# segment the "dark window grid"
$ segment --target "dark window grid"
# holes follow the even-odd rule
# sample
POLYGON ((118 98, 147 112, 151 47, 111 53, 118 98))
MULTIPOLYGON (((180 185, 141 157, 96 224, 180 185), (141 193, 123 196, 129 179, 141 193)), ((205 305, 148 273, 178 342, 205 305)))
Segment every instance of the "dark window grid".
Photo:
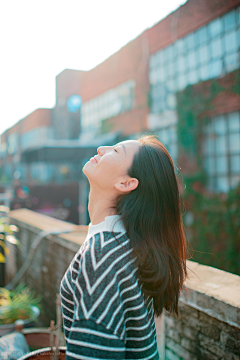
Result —
MULTIPOLYGON (((209 183, 213 182, 212 183, 214 188, 217 188, 217 182, 218 178, 225 177, 227 178, 229 188, 231 188, 231 178, 234 176, 239 175, 231 171, 231 156, 238 155, 240 155, 240 152, 235 152, 235 153, 230 151, 230 134, 235 133, 230 131, 229 126, 229 122, 227 116, 228 115, 224 115, 224 119, 226 126, 226 133, 223 135, 215 135, 213 132, 209 134, 206 135, 209 140, 210 136, 214 136, 214 142, 213 153, 211 154, 207 153, 203 158, 205 160, 212 158, 214 159, 214 168, 213 175, 208 174, 209 179, 209 183), (218 158, 224 155, 219 155, 217 154, 216 143, 217 143, 216 138, 219 136, 224 136, 226 140, 226 144, 227 150, 225 155, 227 159, 227 172, 222 174, 217 173, 217 169, 216 166, 217 162, 217 158, 218 158)), ((239 142, 240 140, 240 134, 238 131, 239 137, 239 142)), ((213 119, 211 119, 211 123, 213 124, 213 119)), ((239 118, 238 121, 240 121, 239 118)))
MULTIPOLYGON (((195 54, 199 49, 201 47, 204 45, 208 45, 209 59, 210 62, 213 58, 213 55, 211 54, 210 47, 212 41, 210 40, 215 39, 215 37, 211 37, 209 32, 206 41, 196 44, 195 42, 195 46, 194 46, 190 49, 195 51, 195 54)), ((226 50, 226 48, 223 40, 225 35, 226 34, 233 31, 233 28, 231 28, 227 30, 222 30, 222 32, 221 33, 216 35, 216 39, 218 37, 221 39, 222 43, 223 52, 222 56, 226 56, 226 55, 234 53, 235 51, 227 53, 226 50)), ((184 56, 188 55, 189 49, 187 51, 186 48, 183 52, 177 55, 174 55, 171 60, 176 63, 177 62, 177 58, 180 54, 184 56)), ((162 66, 170 64, 169 63, 169 58, 167 58, 163 60, 162 66)), ((236 23, 235 28, 234 26, 235 32, 237 32, 240 26, 240 25, 236 23)), ((200 61, 199 60, 198 65, 200 64, 200 61)), ((158 66, 160 65, 158 62, 158 66)), ((196 58, 197 60, 197 55, 196 58)), ((157 67, 156 65, 155 68, 157 67)))
MULTIPOLYGON (((221 57, 217 57, 215 58, 211 56, 209 60, 202 63, 198 63, 197 66, 190 68, 189 67, 184 70, 186 71, 181 72, 177 71, 174 73, 173 74, 169 73, 166 76, 166 80, 163 82, 166 83, 170 80, 175 80, 177 76, 178 77, 182 75, 186 76, 187 77, 189 73, 190 72, 195 71, 197 72, 199 81, 201 80, 200 73, 201 73, 201 69, 205 66, 209 66, 210 69, 211 64, 220 60, 222 61, 222 67, 223 65, 222 72, 222 73, 226 73, 228 72, 226 66, 226 58, 227 56, 237 54, 234 50, 232 53, 228 53, 224 52, 221 57)), ((211 77, 211 74, 209 74, 207 78, 208 79, 212 78, 211 77)), ((221 76, 222 74, 218 75, 221 76)))
MULTIPOLYGON (((224 42, 224 37, 226 33, 230 32, 234 29, 232 28, 228 30, 227 31, 223 30, 220 35, 216 35, 221 39, 221 43, 223 51, 221 57, 214 58, 212 53, 211 52, 210 47, 212 38, 209 35, 206 42, 195 45, 196 46, 191 49, 194 49, 196 56, 196 71, 200 67, 210 63, 215 60, 220 59, 224 62, 226 56, 229 55, 236 53, 237 52, 233 50, 232 52, 227 52, 226 49, 224 42), (203 45, 207 45, 208 47, 208 54, 209 58, 206 62, 201 64, 200 61, 197 61, 198 57, 196 53, 203 45)), ((178 73, 183 74, 189 72, 189 67, 187 63, 187 65, 184 72, 180 72, 176 71, 175 74, 178 73)), ((169 65, 169 59, 166 59, 163 63, 162 65, 163 67, 166 63, 168 67, 169 65)), ((168 72, 166 76, 166 80, 167 80, 172 77, 170 73, 168 72)), ((240 26, 239 24, 234 26, 235 31, 237 32, 240 26)), ((175 64, 176 69, 177 67, 177 57, 173 57, 175 64)), ((189 53, 185 50, 185 51, 181 54, 185 56, 189 53)), ((154 68, 159 67, 159 63, 158 66, 154 66, 156 67, 154 68)), ((195 68, 191 68, 192 71, 195 68)))
MULTIPOLYGON (((175 74, 169 74, 164 82, 167 86, 167 82, 170 80, 176 80, 176 77, 180 77, 178 76, 183 75, 185 76, 187 80, 187 84, 189 84, 188 77, 189 73, 192 71, 196 71, 198 80, 199 82, 201 79, 201 68, 207 65, 208 67, 209 65, 209 72, 210 70, 210 64, 214 62, 220 60, 222 61, 222 67, 223 65, 222 71, 223 73, 227 73, 226 62, 226 60, 225 60, 228 55, 236 54, 235 50, 231 53, 227 53, 225 48, 221 57, 215 58, 214 59, 210 53, 210 46, 209 49, 210 60, 209 60, 202 64, 198 63, 197 66, 190 69, 188 68, 183 72, 177 72, 176 70, 175 74)), ((207 80, 208 79, 212 78, 211 74, 208 74, 207 80)), ((154 95, 154 100, 157 99, 154 95)), ((221 76, 222 74, 218 75, 221 76)), ((224 36, 220 37, 223 38, 223 37, 224 36)))

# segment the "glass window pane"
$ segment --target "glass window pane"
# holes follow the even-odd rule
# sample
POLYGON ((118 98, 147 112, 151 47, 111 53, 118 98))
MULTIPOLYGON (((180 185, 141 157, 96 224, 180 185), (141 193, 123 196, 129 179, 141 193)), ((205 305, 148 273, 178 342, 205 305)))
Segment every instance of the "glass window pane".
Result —
POLYGON ((240 175, 240 156, 238 155, 234 155, 236 156, 231 156, 230 161, 231 171, 232 173, 236 173, 240 175))
POLYGON ((210 156, 211 155, 214 153, 214 139, 212 138, 208 138, 207 141, 207 152, 210 156))
POLYGON ((184 48, 183 39, 179 39, 175 44, 175 47, 179 55, 180 54, 183 52, 184 48))
POLYGON ((166 78, 165 73, 165 68, 162 64, 162 66, 158 68, 157 74, 157 78, 159 82, 164 82, 166 78))
POLYGON ((233 31, 232 32, 225 34, 224 41, 225 50, 227 53, 236 52, 237 50, 237 40, 236 33, 237 32, 233 31))
POLYGON ((167 90, 171 92, 175 92, 176 90, 175 84, 175 80, 173 79, 171 79, 167 81, 167 85, 166 86, 167 90))
POLYGON ((229 131, 231 132, 235 132, 240 131, 240 124, 239 113, 237 112, 235 112, 228 115, 228 117, 229 131))
POLYGON ((206 26, 205 26, 201 28, 195 32, 195 38, 196 44, 201 44, 207 41, 207 30, 206 26))
POLYGON ((184 72, 185 66, 184 62, 184 58, 183 56, 179 56, 178 58, 177 65, 179 73, 180 73, 184 72))
POLYGON ((186 78, 185 74, 181 74, 180 76, 179 74, 178 85, 179 90, 181 90, 185 88, 186 84, 186 78))
POLYGON ((190 69, 191 69, 196 67, 196 55, 195 51, 192 51, 188 53, 188 64, 190 69))
POLYGON ((227 55, 225 58, 225 66, 226 72, 230 72, 239 68, 240 63, 239 60, 239 54, 237 53, 232 53, 234 54, 227 55))
POLYGON ((209 58, 209 53, 208 49, 209 50, 207 45, 204 45, 206 46, 202 46, 199 50, 200 60, 200 62, 203 64, 207 62, 209 58))
POLYGON ((221 156, 216 158, 216 170, 217 174, 227 174, 228 169, 227 164, 227 157, 225 156, 221 156))
POLYGON ((214 158, 212 157, 207 157, 204 161, 203 165, 205 170, 209 175, 213 175, 215 172, 215 165, 214 158))
POLYGON ((226 14, 222 17, 225 31, 226 31, 235 27, 235 14, 234 10, 226 14))
POLYGON ((185 37, 185 39, 187 47, 188 50, 193 48, 195 44, 194 41, 194 33, 190 33, 189 35, 185 37))
POLYGON ((229 183, 227 177, 220 177, 216 179, 216 187, 219 192, 228 192, 229 190, 229 183))
POLYGON ((223 68, 222 60, 219 59, 219 60, 212 61, 210 65, 210 78, 212 78, 220 76, 222 74, 223 68))
POLYGON ((222 135, 226 134, 227 130, 227 124, 224 116, 220 116, 213 118, 213 124, 214 132, 218 135, 222 135))
POLYGON ((167 145, 168 144, 170 139, 169 138, 169 133, 167 129, 164 129, 160 131, 159 134, 160 141, 165 145, 167 145))
POLYGON ((237 132, 237 134, 230 134, 229 137, 229 142, 230 152, 233 153, 239 153, 240 151, 240 136, 237 132))
POLYGON ((176 107, 177 101, 176 103, 176 98, 174 94, 170 93, 171 94, 168 94, 166 101, 167 101, 167 105, 169 109, 175 109, 176 107))
POLYGON ((163 51, 162 50, 158 52, 155 54, 156 59, 155 60, 157 66, 157 64, 159 65, 163 63, 164 57, 163 51))
POLYGON ((188 80, 189 84, 196 84, 198 81, 198 77, 197 70, 192 70, 194 71, 190 71, 188 74, 188 80))
POLYGON ((219 155, 226 155, 227 151, 227 146, 226 137, 224 136, 220 136, 216 138, 216 154, 219 155))
POLYGON ((152 85, 156 84, 157 80, 156 74, 157 75, 156 71, 150 71, 149 74, 149 80, 150 84, 154 84, 152 85))
POLYGON ((222 39, 220 38, 218 38, 216 39, 211 42, 211 54, 212 58, 217 58, 222 57, 223 53, 222 43, 222 39))
POLYGON ((176 63, 171 61, 169 64, 169 76, 172 77, 173 77, 176 71, 176 63))
POLYGON ((209 65, 207 64, 203 66, 201 66, 200 71, 200 77, 202 81, 203 79, 203 81, 208 79, 210 74, 209 67, 209 65))
POLYGON ((168 51, 166 47, 165 49, 164 49, 160 52, 162 52, 163 60, 164 65, 168 59, 168 51))
POLYGON ((218 35, 222 32, 222 22, 220 18, 217 19, 209 23, 209 32, 211 37, 214 37, 218 35))
POLYGON ((169 62, 167 62, 164 67, 165 77, 167 80, 169 78, 170 72, 169 62))
POLYGON ((168 47, 164 49, 164 53, 165 61, 168 60, 172 58, 172 47, 171 45, 169 46, 168 47))

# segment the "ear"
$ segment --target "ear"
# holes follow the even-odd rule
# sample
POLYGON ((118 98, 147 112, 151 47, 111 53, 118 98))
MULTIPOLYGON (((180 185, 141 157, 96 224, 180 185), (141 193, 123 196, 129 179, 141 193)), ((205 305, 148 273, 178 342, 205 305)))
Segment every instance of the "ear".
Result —
POLYGON ((129 179, 121 181, 115 184, 115 188, 120 191, 124 193, 130 192, 135 189, 136 189, 139 183, 139 181, 135 178, 130 178, 129 176, 129 179))

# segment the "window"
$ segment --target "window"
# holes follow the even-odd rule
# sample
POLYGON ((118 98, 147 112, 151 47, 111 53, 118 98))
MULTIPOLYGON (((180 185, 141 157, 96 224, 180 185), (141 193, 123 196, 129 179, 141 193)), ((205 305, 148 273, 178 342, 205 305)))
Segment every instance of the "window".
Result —
POLYGON ((172 126, 174 125, 167 127, 162 129, 158 131, 156 135, 160 138, 159 139, 167 149, 174 161, 175 160, 177 159, 177 133, 176 126, 172 126))
POLYGON ((235 27, 235 12, 234 10, 228 13, 223 16, 223 22, 225 31, 229 31, 227 30, 231 29, 235 27))
POLYGON ((222 39, 219 37, 215 39, 211 42, 211 57, 214 58, 218 58, 222 57, 223 53, 222 43, 222 39))
POLYGON ((202 44, 206 42, 207 40, 207 29, 205 25, 204 27, 203 27, 199 29, 195 32, 195 43, 198 44, 202 44))
POLYGON ((153 97, 152 93, 154 88, 158 83, 162 83, 173 92, 182 90, 189 84, 195 84, 200 80, 205 81, 212 78, 216 78, 239 68, 240 64, 240 6, 236 9, 231 11, 223 16, 212 21, 196 31, 189 34, 183 38, 178 40, 173 44, 159 51, 150 57, 150 67, 149 80, 151 85, 151 93, 153 101, 151 111, 158 109, 165 110, 162 106, 154 105, 154 102, 163 101, 157 97, 153 97))
POLYGON ((224 45, 226 53, 231 53, 237 50, 237 40, 236 33, 237 32, 233 31, 226 34, 225 33, 224 41, 224 45))
MULTIPOLYGON (((131 80, 125 83, 124 83, 117 87, 106 92, 99 96, 88 101, 83 104, 81 112, 81 121, 82 129, 86 131, 91 130, 97 130, 101 125, 102 120, 118 115, 119 113, 129 111, 133 106, 134 94, 134 90, 135 82, 131 80)), ((157 74, 156 69, 152 68, 150 77, 152 83, 157 83, 156 74, 157 74)), ((156 55, 151 62, 152 66, 156 63, 156 55)))
POLYGON ((204 168, 208 175, 208 189, 215 192, 226 192, 238 185, 240 180, 240 112, 234 112, 229 114, 219 116, 212 118, 209 124, 205 128, 205 137, 202 150, 204 161, 204 168))
POLYGON ((239 60, 239 55, 235 53, 233 54, 229 54, 231 55, 226 56, 225 63, 225 67, 227 72, 230 72, 238 68, 239 68, 240 63, 239 60))
POLYGON ((53 137, 53 129, 50 127, 37 127, 27 132, 21 136, 21 146, 23 150, 29 147, 35 146, 47 140, 48 139, 52 139, 53 137))
POLYGON ((213 38, 218 35, 221 34, 222 30, 222 22, 220 18, 217 19, 213 21, 209 24, 209 32, 211 37, 213 38))
POLYGON ((214 60, 216 61, 212 61, 210 65, 210 73, 209 77, 212 78, 214 78, 220 76, 222 73, 222 61, 220 60, 214 60))

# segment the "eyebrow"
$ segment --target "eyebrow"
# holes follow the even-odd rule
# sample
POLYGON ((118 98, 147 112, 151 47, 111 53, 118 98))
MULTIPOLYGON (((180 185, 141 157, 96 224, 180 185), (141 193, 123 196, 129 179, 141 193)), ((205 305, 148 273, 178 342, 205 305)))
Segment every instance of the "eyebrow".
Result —
POLYGON ((125 152, 126 155, 126 147, 122 144, 121 144, 125 152))

